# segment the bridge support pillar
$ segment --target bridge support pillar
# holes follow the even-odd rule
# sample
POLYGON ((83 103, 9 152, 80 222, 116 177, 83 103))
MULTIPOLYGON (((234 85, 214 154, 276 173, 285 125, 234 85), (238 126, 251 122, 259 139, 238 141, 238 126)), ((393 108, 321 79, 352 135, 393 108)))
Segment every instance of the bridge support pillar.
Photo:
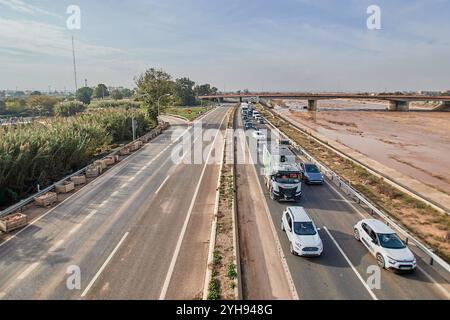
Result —
POLYGON ((308 111, 317 111, 317 100, 308 100, 308 111))
POLYGON ((409 102, 407 101, 389 101, 389 111, 409 111, 409 102))

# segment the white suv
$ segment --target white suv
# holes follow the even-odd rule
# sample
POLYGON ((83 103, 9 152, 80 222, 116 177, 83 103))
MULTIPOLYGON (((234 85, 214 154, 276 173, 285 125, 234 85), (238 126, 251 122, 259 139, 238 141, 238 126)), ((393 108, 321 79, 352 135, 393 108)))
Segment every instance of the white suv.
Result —
POLYGON ((320 256, 323 251, 323 245, 316 226, 303 207, 289 207, 282 213, 281 225, 281 229, 286 232, 287 237, 290 243, 290 252, 295 255, 304 256, 320 256))
POLYGON ((369 251, 376 259, 379 266, 386 269, 405 270, 411 271, 415 270, 417 263, 413 254, 391 228, 379 220, 373 219, 366 219, 358 222, 354 227, 354 235, 355 239, 362 242, 367 247, 369 251))

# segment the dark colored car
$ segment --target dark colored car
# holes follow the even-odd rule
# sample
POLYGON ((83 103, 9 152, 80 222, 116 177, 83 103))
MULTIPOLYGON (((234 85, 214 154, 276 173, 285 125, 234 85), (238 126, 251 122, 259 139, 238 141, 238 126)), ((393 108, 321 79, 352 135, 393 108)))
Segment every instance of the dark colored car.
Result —
POLYGON ((324 178, 319 169, 315 164, 309 163, 301 163, 302 171, 303 169, 304 179, 306 184, 323 184, 324 182, 324 178))

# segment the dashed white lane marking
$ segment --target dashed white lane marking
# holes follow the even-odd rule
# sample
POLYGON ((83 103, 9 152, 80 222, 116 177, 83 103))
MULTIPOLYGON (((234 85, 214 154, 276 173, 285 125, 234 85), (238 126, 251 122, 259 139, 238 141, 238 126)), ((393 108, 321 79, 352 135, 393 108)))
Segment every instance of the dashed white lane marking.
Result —
POLYGON ((81 295, 81 297, 84 297, 86 295, 97 279, 101 274, 108 264, 126 238, 128 236, 129 232, 126 232, 122 238, 111 253, 98 271, 85 289, 81 295))
POLYGON ((83 222, 88 220, 99 211, 95 210, 92 210, 91 213, 90 213, 84 218, 83 222))
MULTIPOLYGON (((216 143, 217 138, 221 130, 218 130, 211 145, 208 155, 208 157, 204 165, 198 182, 192 199, 180 234, 169 267, 160 295, 159 300, 164 300, 170 283, 175 266, 187 228, 194 206, 203 178, 213 150, 216 143)), ((220 123, 219 128, 221 128, 224 121, 226 117, 225 116, 220 123)), ((195 142, 198 139, 201 135, 193 141, 195 142)))
POLYGON ((106 205, 107 201, 108 200, 104 200, 98 207, 99 208, 101 208, 106 205))
POLYGON ((55 251, 66 241, 63 239, 58 241, 49 249, 49 251, 50 253, 55 251))
POLYGON ((80 223, 76 225, 69 231, 69 234, 73 234, 74 233, 80 229, 82 225, 82 223, 80 223))
POLYGON ((31 273, 39 264, 39 262, 34 262, 17 277, 17 280, 22 280, 27 277, 27 275, 31 273))
POLYGON ((170 175, 168 175, 161 184, 155 192, 155 195, 159 193, 159 192, 168 180, 170 177, 170 175))
POLYGON ((122 184, 120 188, 122 189, 127 187, 128 185, 128 183, 123 183, 125 184, 122 184))
POLYGON ((378 299, 371 289, 367 284, 362 277, 358 272, 348 257, 335 239, 325 225, 323 228, 336 246, 349 265, 352 269, 356 275, 357 277, 361 282, 372 298, 374 300, 378 300, 378 299))
POLYGON ((114 197, 119 194, 119 191, 114 191, 111 195, 111 197, 114 197))

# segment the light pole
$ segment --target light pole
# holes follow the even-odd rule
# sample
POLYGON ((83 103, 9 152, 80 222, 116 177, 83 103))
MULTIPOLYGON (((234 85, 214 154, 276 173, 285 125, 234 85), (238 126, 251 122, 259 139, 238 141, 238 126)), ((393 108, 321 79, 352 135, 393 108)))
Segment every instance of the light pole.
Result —
POLYGON ((171 94, 165 94, 161 96, 158 99, 157 104, 158 110, 157 121, 159 125, 160 109, 160 102, 161 98, 171 96, 171 94))

